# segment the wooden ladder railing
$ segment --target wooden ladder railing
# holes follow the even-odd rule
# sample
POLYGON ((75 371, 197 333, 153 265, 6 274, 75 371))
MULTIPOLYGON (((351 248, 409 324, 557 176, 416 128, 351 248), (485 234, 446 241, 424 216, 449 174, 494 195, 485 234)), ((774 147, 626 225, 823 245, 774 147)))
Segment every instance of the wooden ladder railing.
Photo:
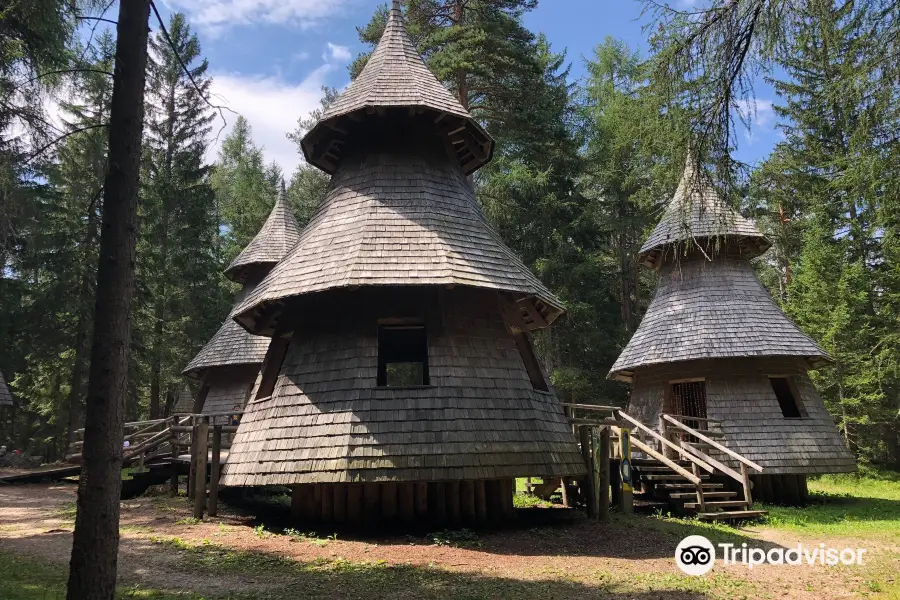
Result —
POLYGON ((632 437, 632 444, 647 455, 657 460, 686 479, 694 485, 698 504, 701 511, 705 511, 705 499, 703 494, 702 481, 699 475, 699 468, 711 474, 715 471, 714 467, 685 449, 680 447, 621 410, 617 410, 619 418, 630 423, 642 434, 648 435, 659 443, 660 452, 658 452, 637 437, 632 437), (688 472, 685 468, 679 465, 664 454, 667 448, 678 454, 691 463, 692 472, 688 472))
POLYGON ((691 436, 707 444, 712 448, 738 462, 740 471, 736 471, 721 461, 714 458, 707 453, 694 446, 693 442, 683 439, 679 440, 677 446, 680 451, 686 451, 736 481, 742 486, 744 498, 748 508, 752 505, 752 486, 748 469, 753 469, 760 473, 764 470, 761 466, 732 450, 700 431, 685 424, 680 419, 708 422, 713 420, 679 415, 671 415, 663 413, 660 418, 661 437, 667 441, 669 446, 674 444, 673 440, 682 437, 691 436))

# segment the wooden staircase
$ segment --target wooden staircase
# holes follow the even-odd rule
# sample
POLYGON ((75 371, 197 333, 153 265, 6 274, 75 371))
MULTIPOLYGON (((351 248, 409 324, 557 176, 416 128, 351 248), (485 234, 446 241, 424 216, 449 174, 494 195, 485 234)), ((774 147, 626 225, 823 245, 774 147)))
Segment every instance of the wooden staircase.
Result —
POLYGON ((748 469, 763 472, 760 466, 727 448, 725 437, 714 420, 668 415, 661 415, 659 433, 620 410, 619 417, 634 426, 632 443, 637 456, 631 460, 635 476, 635 488, 650 502, 665 501, 675 514, 696 515, 699 519, 709 521, 734 521, 758 518, 766 515, 767 511, 753 509, 752 490, 748 469), (696 424, 702 420, 702 426, 698 429, 685 425, 684 420, 696 424))

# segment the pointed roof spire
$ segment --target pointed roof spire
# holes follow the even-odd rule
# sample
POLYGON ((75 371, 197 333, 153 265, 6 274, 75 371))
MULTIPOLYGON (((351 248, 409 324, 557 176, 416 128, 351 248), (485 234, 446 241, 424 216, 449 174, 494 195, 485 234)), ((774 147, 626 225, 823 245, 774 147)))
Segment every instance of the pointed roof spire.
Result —
POLYGON ((640 250, 641 262, 647 266, 657 266, 667 247, 690 241, 696 242, 702 239, 719 238, 736 238, 742 253, 747 259, 758 256, 767 250, 771 244, 759 231, 753 221, 742 216, 720 197, 712 182, 697 162, 694 150, 689 148, 682 177, 677 189, 659 222, 640 250))
POLYGON ((489 162, 493 149, 493 141, 453 94, 429 70, 409 36, 404 25, 400 2, 394 0, 381 38, 362 71, 342 95, 327 108, 318 122, 302 140, 301 145, 307 161, 331 175, 340 161, 343 146, 347 143, 354 125, 368 118, 382 117, 389 109, 408 108, 408 114, 430 112, 442 135, 446 135, 458 154, 457 158, 466 175, 489 162))
POLYGON ((242 282, 246 280, 248 268, 257 265, 265 265, 274 266, 295 246, 300 236, 300 228, 287 201, 285 183, 282 179, 276 202, 269 216, 256 236, 232 262, 224 272, 227 277, 236 282, 242 282))
POLYGON ((2 372, 0 372, 0 407, 7 406, 13 406, 13 398, 8 388, 3 376, 2 372))

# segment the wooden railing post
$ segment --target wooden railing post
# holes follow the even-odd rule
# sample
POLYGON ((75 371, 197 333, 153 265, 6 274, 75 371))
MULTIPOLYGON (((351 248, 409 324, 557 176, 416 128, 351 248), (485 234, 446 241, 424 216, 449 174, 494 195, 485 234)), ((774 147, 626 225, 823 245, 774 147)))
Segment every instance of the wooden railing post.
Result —
POLYGON ((751 488, 752 484, 750 478, 747 466, 742 462, 740 464, 740 470, 743 481, 744 498, 747 504, 748 510, 752 505, 753 500, 752 499, 751 488))
MULTIPOLYGON (((664 439, 668 439, 669 435, 667 431, 666 422, 662 415, 660 415, 659 420, 659 435, 664 439)), ((674 458, 672 451, 661 441, 659 443, 659 452, 668 458, 674 458)))
POLYGON ((598 458, 599 464, 599 480, 598 501, 599 507, 598 518, 606 521, 609 517, 609 509, 610 503, 609 499, 610 489, 610 429, 607 425, 606 427, 601 428, 598 458))
POLYGON ((621 481, 620 510, 627 515, 633 512, 633 483, 631 467, 631 441, 630 430, 625 427, 621 427, 619 431, 620 441, 620 476, 621 481))
MULTIPOLYGON (((702 479, 695 484, 698 507, 699 507, 699 512, 705 512, 705 500, 703 492, 702 483, 702 479)), ((692 472, 699 480, 700 476, 699 469, 696 463, 692 463, 692 472)))
POLYGON ((209 432, 209 417, 202 417, 199 424, 195 425, 193 430, 193 434, 196 439, 195 448, 196 452, 195 463, 194 497, 193 512, 193 517, 199 519, 203 517, 207 496, 206 491, 208 438, 209 432))
POLYGON ((587 516, 590 518, 596 518, 596 514, 594 511, 594 501, 595 489, 593 485, 593 469, 591 455, 591 448, 590 431, 587 425, 578 426, 578 430, 582 453, 587 475, 586 475, 584 488, 586 497, 585 499, 587 510, 587 516))
POLYGON ((217 506, 220 468, 222 430, 222 425, 215 425, 213 428, 211 465, 210 470, 210 480, 208 516, 217 516, 217 506))

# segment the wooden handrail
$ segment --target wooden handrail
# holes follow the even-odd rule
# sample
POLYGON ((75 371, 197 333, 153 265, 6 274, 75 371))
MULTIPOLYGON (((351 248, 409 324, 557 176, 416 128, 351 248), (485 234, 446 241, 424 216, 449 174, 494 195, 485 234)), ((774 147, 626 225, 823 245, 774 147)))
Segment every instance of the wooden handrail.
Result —
POLYGON ((668 422, 685 431, 738 461, 760 472, 764 471, 762 467, 746 458, 722 445, 710 438, 704 435, 698 431, 686 425, 666 414, 661 415, 668 422))
POLYGON ((714 473, 714 468, 699 458, 660 435, 636 419, 635 419, 623 411, 619 410, 618 413, 619 417, 629 422, 642 431, 643 431, 664 445, 675 451, 688 460, 696 464, 701 468, 710 473, 714 473))
POLYGON ((663 413, 674 418, 701 421, 719 424, 721 424, 721 420, 714 419, 702 417, 697 417, 686 415, 679 415, 667 413, 663 413))
POLYGON ((609 411, 613 412, 617 411, 621 409, 621 407, 616 407, 600 405, 583 404, 575 403, 560 403, 566 407, 571 408, 588 410, 609 411))
POLYGON ((644 444, 635 437, 631 437, 631 444, 637 448, 658 460, 674 471, 694 484, 699 486, 701 481, 699 477, 689 472, 669 459, 644 444))
POLYGON ((693 447, 687 442, 681 441, 682 447, 690 452, 694 453, 701 459, 706 461, 733 479, 743 484, 743 477, 731 468, 698 449, 693 447))

